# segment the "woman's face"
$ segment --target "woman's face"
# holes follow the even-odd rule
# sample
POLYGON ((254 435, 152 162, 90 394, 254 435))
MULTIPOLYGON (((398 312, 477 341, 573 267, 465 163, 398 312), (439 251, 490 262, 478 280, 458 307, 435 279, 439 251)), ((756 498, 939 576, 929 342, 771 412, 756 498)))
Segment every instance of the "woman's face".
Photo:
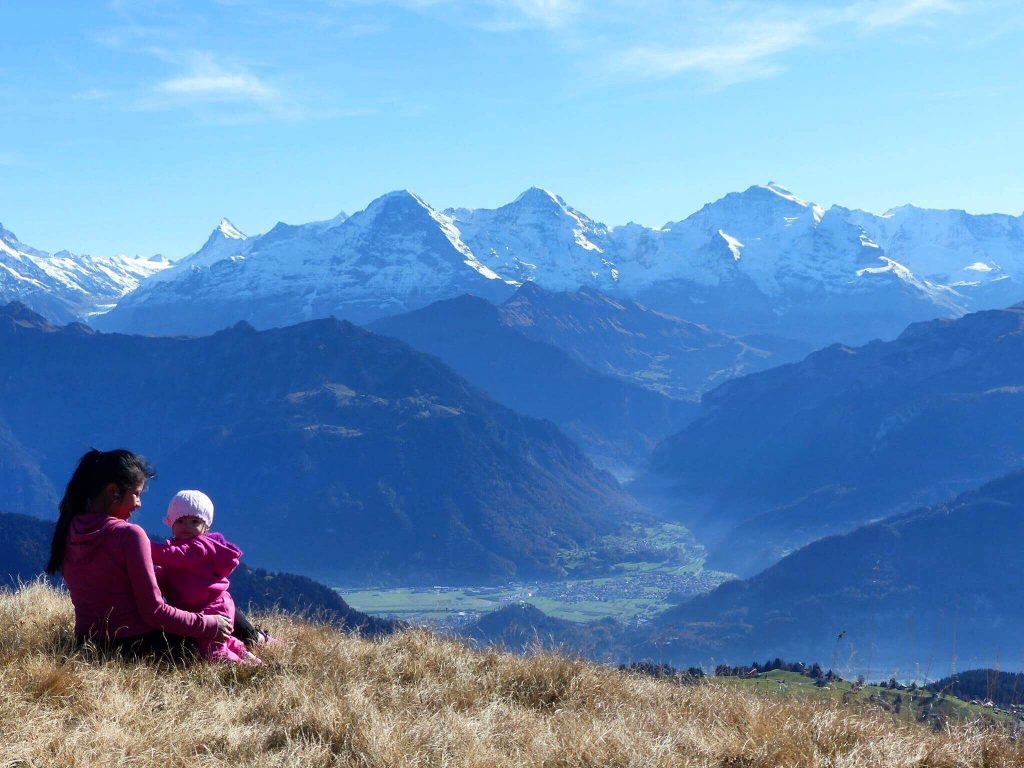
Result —
POLYGON ((141 506, 141 495, 145 486, 144 482, 137 485, 122 489, 115 488, 111 496, 111 504, 108 513, 109 515, 123 520, 127 520, 133 512, 141 506))

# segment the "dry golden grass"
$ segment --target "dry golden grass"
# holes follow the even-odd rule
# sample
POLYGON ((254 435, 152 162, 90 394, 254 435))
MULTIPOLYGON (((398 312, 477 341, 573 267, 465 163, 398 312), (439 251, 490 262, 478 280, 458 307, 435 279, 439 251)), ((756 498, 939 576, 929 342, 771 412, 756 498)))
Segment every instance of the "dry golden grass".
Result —
POLYGON ((496 652, 481 653, 417 630, 379 642, 365 641, 283 615, 264 620, 286 644, 262 651, 267 665, 256 669, 198 664, 186 669, 99 659, 70 649, 71 607, 66 596, 35 583, 15 592, 0 592, 0 768, 48 766, 305 766, 730 766, 832 766, 854 768, 873 766, 1024 766, 1024 749, 1002 732, 962 726, 935 733, 914 725, 897 725, 882 712, 848 710, 838 705, 788 700, 734 690, 715 684, 684 687, 554 655, 523 658, 496 652))

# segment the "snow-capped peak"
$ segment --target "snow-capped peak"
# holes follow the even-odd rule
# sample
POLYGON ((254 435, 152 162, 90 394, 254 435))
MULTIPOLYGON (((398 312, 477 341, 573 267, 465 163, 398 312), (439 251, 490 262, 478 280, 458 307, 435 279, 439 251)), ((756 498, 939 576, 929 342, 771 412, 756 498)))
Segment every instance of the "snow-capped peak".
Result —
POLYGON ((785 188, 773 181, 769 181, 768 183, 759 187, 759 188, 767 190, 776 195, 803 208, 809 208, 812 212, 815 223, 820 223, 826 210, 821 206, 801 199, 785 188))
POLYGON ((232 239, 243 240, 247 239, 247 236, 239 230, 226 218, 222 218, 217 228, 218 231, 225 237, 232 239))
POLYGON ((787 189, 778 184, 773 181, 769 181, 766 185, 759 185, 759 188, 765 189, 777 195, 782 198, 797 204, 802 207, 809 207, 809 203, 795 195, 787 189))
POLYGON ((560 208, 566 208, 567 206, 564 200, 559 196, 549 190, 539 187, 534 186, 521 193, 513 202, 513 204, 537 204, 546 205, 553 204, 560 208))
POLYGON ((371 226, 380 215, 386 212, 403 211, 415 211, 419 209, 426 211, 432 210, 424 200, 414 193, 406 189, 388 192, 370 202, 365 209, 355 214, 347 220, 351 225, 362 227, 371 226))

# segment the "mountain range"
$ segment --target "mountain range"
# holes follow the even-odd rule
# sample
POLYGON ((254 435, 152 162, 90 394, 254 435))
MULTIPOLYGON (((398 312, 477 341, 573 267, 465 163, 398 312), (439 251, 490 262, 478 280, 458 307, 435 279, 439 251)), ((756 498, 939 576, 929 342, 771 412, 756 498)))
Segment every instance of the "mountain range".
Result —
POLYGON ((804 360, 730 381, 706 394, 696 420, 658 446, 651 460, 652 472, 633 487, 647 499, 659 498, 706 543, 716 544, 709 566, 750 576, 798 547, 820 537, 846 531, 861 523, 943 500, 1024 465, 1024 303, 1006 309, 975 312, 954 320, 936 320, 909 326, 896 340, 857 347, 834 345, 809 355, 804 360))
POLYGON ((55 322, 67 322, 84 320, 109 310, 125 295, 135 290, 145 280, 172 266, 169 261, 159 256, 144 258, 124 256, 100 257, 73 254, 65 250, 51 254, 21 243, 13 233, 0 225, 0 305, 15 301, 21 302, 55 322))
POLYGON ((333 316, 362 323, 466 292, 489 298, 506 298, 514 289, 480 262, 459 237, 449 218, 433 209, 417 196, 405 191, 385 194, 351 217, 340 216, 328 221, 295 226, 280 223, 260 237, 248 238, 224 221, 201 249, 155 281, 149 282, 120 302, 113 311, 93 321, 99 329, 151 334, 208 334, 243 320, 262 329, 333 316))
MULTIPOLYGON (((57 327, 17 304, 0 311, 0 419, 5 439, 0 454, 10 511, 48 516, 77 458, 89 448, 127 446, 153 459, 160 473, 147 498, 156 506, 181 487, 199 487, 209 492, 220 510, 217 526, 262 565, 340 582, 485 581, 558 574, 557 550, 587 543, 645 515, 609 474, 599 471, 552 423, 521 416, 491 400, 434 358, 341 320, 321 320, 261 333, 244 324, 203 338, 153 338, 98 333, 79 324, 57 327)), ((155 521, 160 515, 143 510, 139 519, 155 521)))
POLYGON ((124 297, 113 310, 92 320, 99 329, 152 334, 205 334, 244 319, 260 329, 331 315, 363 324, 468 292, 498 303, 527 281, 557 292, 589 288, 737 336, 770 334, 817 346, 837 341, 856 343, 895 336, 909 323, 1020 301, 1022 219, 1008 216, 972 216, 963 212, 900 208, 880 216, 836 206, 826 209, 802 200, 774 182, 729 194, 685 218, 654 229, 631 223, 613 227, 594 221, 554 193, 534 187, 499 209, 436 209, 410 191, 389 192, 356 214, 300 225, 279 224, 263 235, 247 237, 225 219, 200 250, 124 297))

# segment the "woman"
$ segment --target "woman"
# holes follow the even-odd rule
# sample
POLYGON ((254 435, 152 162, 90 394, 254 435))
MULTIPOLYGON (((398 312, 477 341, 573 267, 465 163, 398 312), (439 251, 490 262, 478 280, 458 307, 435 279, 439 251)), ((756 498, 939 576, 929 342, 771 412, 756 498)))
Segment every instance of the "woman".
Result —
POLYGON ((126 521, 141 504, 140 497, 154 471, 143 458, 125 450, 104 451, 90 450, 81 459, 66 488, 52 542, 47 574, 61 571, 75 608, 75 634, 80 642, 91 641, 100 646, 133 655, 164 654, 180 657, 193 638, 226 639, 232 628, 224 616, 205 615, 176 609, 165 602, 156 583, 149 540, 142 528, 126 521))

